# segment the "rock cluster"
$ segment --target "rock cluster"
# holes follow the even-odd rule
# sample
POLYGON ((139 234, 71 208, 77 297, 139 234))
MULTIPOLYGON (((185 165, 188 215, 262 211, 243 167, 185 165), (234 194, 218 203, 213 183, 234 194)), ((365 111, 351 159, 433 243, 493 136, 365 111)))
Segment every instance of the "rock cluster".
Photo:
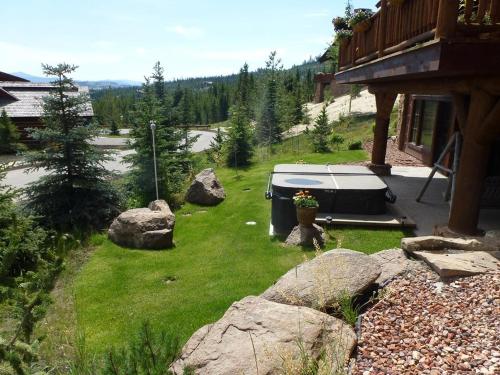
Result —
POLYGON ((205 206, 213 206, 222 202, 226 197, 224 189, 217 178, 213 169, 209 168, 204 170, 197 175, 188 190, 186 195, 186 199, 188 202, 205 206))
POLYGON ((485 272, 498 270, 500 265, 497 259, 499 251, 497 246, 490 240, 486 240, 474 238, 448 238, 436 236, 408 238, 402 239, 402 246, 403 250, 424 261, 443 278, 447 278, 461 276, 468 276, 485 272))
POLYGON ((115 219, 109 229, 108 234, 109 239, 118 245, 129 248, 157 250, 171 248, 173 245, 173 232, 175 224, 175 216, 165 201, 159 200, 151 203, 148 208, 133 209, 123 213, 115 219))
POLYGON ((351 327, 336 318, 312 309, 301 307, 297 308, 268 301, 258 297, 247 297, 233 304, 219 321, 214 324, 203 327, 195 333, 183 348, 181 358, 173 364, 171 370, 176 374, 182 374, 186 367, 194 369, 196 374, 217 375, 250 374, 277 374, 282 373, 283 366, 299 366, 301 355, 307 355, 314 359, 319 359, 323 352, 329 353, 335 360, 329 362, 328 366, 334 365, 330 373, 337 373, 347 362, 356 344, 356 336, 351 327))
POLYGON ((311 260, 301 264, 284 275, 272 286, 262 294, 263 298, 279 303, 323 309, 334 306, 337 300, 344 294, 352 296, 360 294, 372 285, 380 275, 381 271, 379 263, 368 255, 350 250, 338 249, 323 253, 311 260))
POLYGON ((377 261, 381 268, 381 273, 375 283, 382 287, 396 276, 420 267, 425 267, 421 263, 411 260, 407 257, 402 249, 387 249, 369 256, 377 261))
POLYGON ((357 375, 372 374, 430 374, 434 375, 471 373, 492 374, 500 374, 500 357, 499 342, 500 322, 498 318, 500 311, 500 272, 494 272, 457 280, 450 284, 441 283, 436 275, 429 271, 417 270, 396 278, 389 286, 384 298, 374 307, 365 314, 362 323, 356 365, 353 374, 357 375))

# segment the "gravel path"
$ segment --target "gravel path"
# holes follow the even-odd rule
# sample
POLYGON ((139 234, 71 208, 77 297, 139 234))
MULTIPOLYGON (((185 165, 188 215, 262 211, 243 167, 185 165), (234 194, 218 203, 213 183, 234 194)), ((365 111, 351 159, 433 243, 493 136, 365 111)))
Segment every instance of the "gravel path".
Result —
POLYGON ((418 270, 398 278, 389 285, 386 297, 365 314, 362 324, 362 331, 354 375, 383 374, 429 374, 433 375, 460 374, 500 374, 500 272, 460 279, 449 284, 440 283, 436 275, 426 270, 418 270))

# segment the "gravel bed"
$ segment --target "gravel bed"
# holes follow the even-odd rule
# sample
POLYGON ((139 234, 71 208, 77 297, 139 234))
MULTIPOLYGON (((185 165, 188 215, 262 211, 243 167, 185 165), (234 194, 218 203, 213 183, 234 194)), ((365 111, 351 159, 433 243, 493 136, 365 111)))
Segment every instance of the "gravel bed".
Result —
POLYGON ((500 374, 500 272, 459 279, 449 283, 441 283, 435 274, 427 270, 416 270, 397 278, 384 291, 382 300, 364 315, 356 362, 353 375, 384 374, 430 374, 435 375, 458 374, 500 374))
MULTIPOLYGON (((425 166, 421 161, 414 157, 398 149, 397 141, 389 139, 387 143, 386 159, 386 163, 390 164, 393 166, 411 166, 420 167, 425 166)), ((373 146, 373 141, 367 141, 364 145, 364 149, 371 155, 372 150, 373 146)))

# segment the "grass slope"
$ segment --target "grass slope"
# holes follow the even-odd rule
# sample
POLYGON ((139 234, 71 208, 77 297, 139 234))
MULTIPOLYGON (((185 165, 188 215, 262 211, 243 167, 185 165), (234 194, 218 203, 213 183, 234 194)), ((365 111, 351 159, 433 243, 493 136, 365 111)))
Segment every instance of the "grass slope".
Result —
MULTIPOLYGON (((88 350, 100 352, 113 345, 123 345, 138 330, 142 321, 148 319, 156 329, 164 329, 178 335, 184 343, 196 329, 220 318, 233 302, 246 296, 260 294, 285 272, 314 253, 297 248, 284 248, 279 241, 268 236, 270 216, 270 202, 264 199, 268 174, 276 163, 295 163, 299 157, 286 152, 266 161, 262 161, 247 170, 238 172, 224 168, 218 168, 217 173, 226 190, 227 198, 221 205, 211 208, 203 208, 187 204, 178 212, 175 233, 176 248, 170 251, 154 252, 123 249, 109 242, 104 236, 94 239, 100 243, 96 251, 75 280, 75 293, 78 330, 85 334, 88 350), (252 226, 246 225, 246 221, 255 221, 258 225, 252 226)), ((332 238, 327 248, 334 248, 340 246, 370 253, 398 245, 403 233, 398 230, 373 230, 350 228, 337 228, 331 231, 332 238)), ((300 159, 312 163, 340 163, 366 160, 365 151, 342 151, 331 154, 301 154, 300 159)))

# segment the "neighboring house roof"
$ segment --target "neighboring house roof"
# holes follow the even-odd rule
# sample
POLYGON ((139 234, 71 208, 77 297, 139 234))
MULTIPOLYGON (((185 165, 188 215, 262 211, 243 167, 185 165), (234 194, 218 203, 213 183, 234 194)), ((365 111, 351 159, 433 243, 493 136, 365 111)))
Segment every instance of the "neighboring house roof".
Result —
POLYGON ((9 74, 4 72, 0 72, 0 81, 12 81, 29 82, 26 79, 9 74))
MULTIPOLYGON (((14 118, 43 117, 43 98, 49 95, 55 86, 45 83, 37 83, 18 81, 0 81, 0 111, 5 110, 9 117, 14 118)), ((73 95, 88 94, 89 91, 87 87, 75 86, 73 90, 68 90, 68 95, 73 95)), ((90 99, 85 108, 81 114, 82 117, 91 117, 94 115, 90 99)))

